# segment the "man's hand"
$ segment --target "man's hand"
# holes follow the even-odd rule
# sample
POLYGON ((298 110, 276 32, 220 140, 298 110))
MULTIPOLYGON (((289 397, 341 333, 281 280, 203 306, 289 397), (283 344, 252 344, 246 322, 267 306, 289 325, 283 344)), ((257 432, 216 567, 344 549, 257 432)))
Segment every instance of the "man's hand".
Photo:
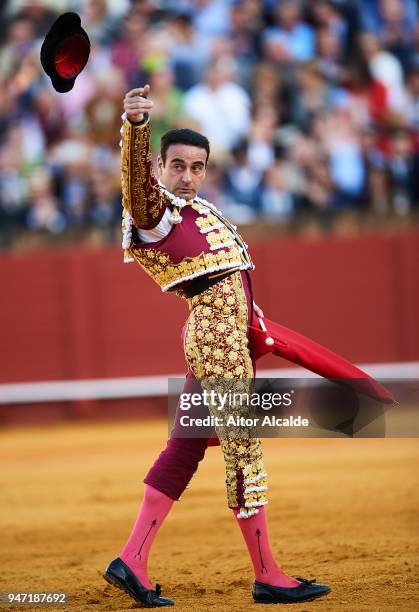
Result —
POLYGON ((143 86, 145 87, 133 89, 126 94, 123 102, 124 110, 127 114, 128 118, 134 123, 138 123, 142 121, 145 113, 149 113, 153 107, 153 102, 147 99, 147 97, 150 91, 150 85, 143 86))

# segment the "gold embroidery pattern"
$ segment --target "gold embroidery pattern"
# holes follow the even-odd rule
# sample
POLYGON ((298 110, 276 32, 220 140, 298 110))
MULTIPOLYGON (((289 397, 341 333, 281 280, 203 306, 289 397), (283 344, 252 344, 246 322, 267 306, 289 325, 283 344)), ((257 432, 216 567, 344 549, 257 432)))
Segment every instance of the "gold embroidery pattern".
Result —
POLYGON ((213 211, 219 214, 222 212, 218 210, 214 204, 206 200, 201 199, 201 203, 196 203, 192 204, 192 207, 198 212, 200 212, 205 208, 209 209, 209 211, 213 211))
POLYGON ((128 120, 124 120, 122 138, 121 165, 121 178, 123 206, 131 215, 136 226, 145 229, 151 229, 157 225, 164 213, 168 201, 159 188, 154 172, 150 143, 150 124, 148 123, 143 126, 134 126, 128 120))
MULTIPOLYGON (((204 216, 198 216, 195 221, 196 225, 198 226, 200 230, 203 230, 208 231, 209 229, 210 228, 219 223, 219 219, 215 216, 212 214, 208 214, 204 216)), ((192 207, 195 208, 195 206, 192 207)))
POLYGON ((208 232, 206 235, 206 239, 210 246, 210 247, 230 241, 235 239, 229 230, 225 227, 215 231, 208 232))
MULTIPOLYGON (((247 305, 240 272, 236 272, 206 290, 202 293, 188 300, 190 313, 185 341, 185 354, 189 367, 201 382, 203 388, 209 391, 214 390, 218 393, 251 393, 253 374, 252 363, 248 349, 247 328, 247 305)), ((267 503, 266 492, 266 476, 264 467, 260 440, 252 435, 250 427, 238 426, 234 428, 217 428, 226 466, 227 501, 230 508, 239 506, 245 512, 267 503), (255 484, 245 483, 252 478, 255 484)), ((226 406, 228 414, 224 414, 224 420, 230 416, 251 417, 251 408, 238 401, 226 406)), ((215 416, 221 415, 217 404, 209 404, 209 412, 215 416)))
POLYGON ((244 241, 240 234, 237 231, 237 227, 232 224, 213 204, 205 200, 201 200, 201 204, 193 204, 192 208, 198 212, 202 213, 203 210, 207 209, 206 215, 210 218, 208 223, 203 216, 203 218, 199 217, 196 222, 200 229, 209 227, 215 225, 215 223, 221 222, 230 233, 230 239, 233 239, 240 251, 241 260, 243 265, 243 269, 254 269, 254 265, 247 250, 248 246, 244 241))
POLYGON ((239 251, 237 245, 233 245, 210 253, 203 252, 199 255, 194 257, 186 257, 181 262, 174 264, 166 253, 159 252, 152 248, 131 249, 130 253, 143 268, 155 281, 165 291, 187 279, 196 277, 204 274, 210 272, 238 267, 242 265, 239 251))

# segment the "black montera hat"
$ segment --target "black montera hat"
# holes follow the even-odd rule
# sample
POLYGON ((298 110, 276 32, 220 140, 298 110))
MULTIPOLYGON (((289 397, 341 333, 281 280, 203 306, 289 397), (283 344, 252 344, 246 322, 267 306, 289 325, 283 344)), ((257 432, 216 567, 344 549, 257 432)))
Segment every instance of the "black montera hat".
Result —
POLYGON ((80 17, 75 13, 69 12, 62 15, 54 22, 46 36, 41 48, 41 52, 40 57, 43 68, 50 78, 53 86, 55 90, 61 93, 70 91, 73 88, 75 80, 78 75, 84 68, 87 63, 90 51, 90 42, 87 33, 82 29, 80 17))

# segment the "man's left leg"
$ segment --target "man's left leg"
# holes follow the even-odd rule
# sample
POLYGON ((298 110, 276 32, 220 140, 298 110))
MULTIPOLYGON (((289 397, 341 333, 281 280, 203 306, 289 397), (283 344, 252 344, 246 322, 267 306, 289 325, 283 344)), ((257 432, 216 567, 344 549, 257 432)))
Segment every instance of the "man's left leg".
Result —
POLYGON ((215 417, 220 414, 220 398, 224 398, 223 407, 224 418, 221 425, 216 427, 226 465, 227 502, 239 524, 255 571, 254 599, 263 603, 279 603, 289 601, 303 601, 326 594, 330 589, 324 585, 307 584, 286 575, 274 559, 269 544, 265 506, 267 502, 267 476, 264 465, 261 442, 253 428, 241 423, 240 417, 253 417, 251 405, 246 402, 242 405, 241 398, 251 395, 254 370, 249 350, 247 334, 247 317, 250 300, 246 294, 242 276, 236 274, 228 277, 192 299, 188 328, 185 340, 185 351, 189 365, 196 377, 200 379, 203 389, 208 391, 210 413, 215 417), (234 425, 229 426, 230 419, 234 425))
POLYGON ((271 550, 269 540, 266 510, 263 505, 259 510, 258 514, 253 515, 245 520, 237 518, 239 511, 238 507, 232 509, 240 528, 248 550, 252 563, 256 580, 271 585, 283 587, 296 587, 300 585, 299 581, 286 575, 276 561, 271 550))

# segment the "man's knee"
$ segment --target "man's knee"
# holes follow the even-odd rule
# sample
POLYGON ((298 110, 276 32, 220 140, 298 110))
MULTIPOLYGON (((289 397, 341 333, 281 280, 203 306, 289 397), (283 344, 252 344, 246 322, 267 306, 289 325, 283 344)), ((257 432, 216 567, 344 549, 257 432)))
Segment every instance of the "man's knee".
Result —
POLYGON ((171 455, 173 459, 182 463, 193 464, 197 465, 204 457, 208 443, 208 439, 198 438, 171 438, 167 444, 166 451, 171 455))
POLYGON ((146 476, 144 482, 154 487, 167 495, 173 499, 178 499, 188 484, 194 473, 196 472, 199 462, 203 459, 207 445, 207 439, 187 439, 171 438, 168 442, 166 448, 160 454, 146 476))
POLYGON ((162 494, 163 492, 151 485, 147 484, 146 485, 144 493, 144 498, 149 506, 157 505, 161 503, 162 498, 162 494))

